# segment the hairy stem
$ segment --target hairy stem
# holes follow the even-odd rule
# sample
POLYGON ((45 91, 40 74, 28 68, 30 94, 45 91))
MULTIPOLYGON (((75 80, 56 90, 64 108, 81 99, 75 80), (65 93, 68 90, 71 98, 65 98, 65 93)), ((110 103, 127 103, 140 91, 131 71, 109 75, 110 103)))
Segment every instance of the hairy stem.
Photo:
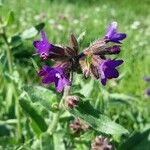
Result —
POLYGON ((53 134, 55 131, 57 127, 57 125, 59 121, 60 116, 62 113, 62 109, 63 103, 65 99, 69 94, 70 88, 70 86, 66 86, 64 90, 64 91, 61 101, 60 99, 59 107, 59 111, 55 114, 54 115, 52 122, 47 131, 49 134, 53 134))

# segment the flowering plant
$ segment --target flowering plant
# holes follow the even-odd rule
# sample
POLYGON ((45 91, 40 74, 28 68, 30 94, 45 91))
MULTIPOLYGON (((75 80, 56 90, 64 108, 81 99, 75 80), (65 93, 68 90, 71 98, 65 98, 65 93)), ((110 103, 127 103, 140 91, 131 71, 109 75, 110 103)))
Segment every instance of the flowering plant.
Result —
POLYGON ((112 54, 116 55, 121 52, 120 51, 121 45, 120 47, 121 42, 120 41, 124 39, 127 35, 123 33, 117 33, 117 22, 112 22, 109 26, 107 30, 107 32, 104 38, 103 39, 99 39, 94 42, 88 47, 83 50, 83 52, 79 53, 79 46, 77 41, 73 34, 71 35, 69 43, 69 46, 64 47, 60 46, 57 46, 49 42, 44 31, 41 32, 41 40, 35 41, 33 43, 34 47, 37 49, 36 54, 39 55, 42 60, 52 60, 56 63, 51 67, 47 66, 43 66, 41 70, 38 72, 39 76, 43 77, 42 83, 47 84, 55 83, 56 91, 61 93, 66 85, 71 86, 71 82, 70 77, 73 72, 82 72, 85 77, 87 78, 92 75, 95 79, 99 79, 103 85, 106 85, 106 83, 108 79, 116 78, 120 75, 119 74, 116 68, 117 67, 123 63, 123 60, 118 60, 114 59, 112 60, 108 58, 107 59, 107 55, 112 55, 112 54), (114 43, 118 43, 110 47, 109 45, 107 44, 111 42, 114 43))
MULTIPOLYGON (((126 34, 117 32, 117 22, 112 22, 107 29, 106 35, 101 39, 99 39, 90 44, 90 46, 85 48, 81 53, 79 50, 79 45, 78 41, 73 34, 70 37, 68 46, 55 45, 50 42, 49 41, 44 31, 41 32, 41 40, 34 40, 33 44, 36 50, 36 54, 40 57, 43 62, 51 61, 53 65, 51 66, 47 65, 43 65, 39 71, 38 69, 38 76, 42 78, 42 83, 48 85, 54 83, 57 92, 59 93, 63 92, 63 95, 57 106, 53 118, 52 122, 48 128, 47 127, 47 132, 51 135, 56 134, 57 126, 62 114, 67 110, 75 117, 75 120, 71 122, 69 126, 74 133, 78 134, 87 133, 92 130, 96 133, 100 132, 106 134, 125 134, 129 132, 118 124, 112 121, 107 116, 103 114, 98 110, 93 107, 89 101, 83 100, 81 95, 75 94, 71 91, 71 87, 74 87, 73 82, 75 79, 75 73, 79 74, 83 74, 85 79, 92 77, 96 80, 99 80, 104 87, 109 79, 116 78, 120 75, 117 69, 118 65, 119 66, 123 63, 123 59, 112 59, 107 56, 112 55, 118 55, 121 50, 121 41, 126 38, 126 34)), ((102 138, 102 140, 100 140, 100 144, 96 144, 99 142, 92 144, 93 150, 96 146, 103 149, 106 147, 110 149, 113 147, 107 144, 107 140, 102 138)), ((98 138, 95 140, 98 141, 98 138)))

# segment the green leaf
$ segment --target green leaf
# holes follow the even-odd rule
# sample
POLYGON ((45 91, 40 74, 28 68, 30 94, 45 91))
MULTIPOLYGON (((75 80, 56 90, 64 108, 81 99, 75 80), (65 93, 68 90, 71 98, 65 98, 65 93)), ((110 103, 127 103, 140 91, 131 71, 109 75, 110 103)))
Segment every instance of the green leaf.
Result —
POLYGON ((109 95, 111 99, 118 100, 127 101, 131 100, 135 100, 136 98, 132 96, 127 95, 122 93, 113 93, 109 95))
POLYGON ((38 33, 38 29, 37 31, 35 27, 31 27, 31 28, 26 30, 21 34, 21 38, 24 39, 29 39, 35 37, 38 33))
POLYGON ((86 132, 80 136, 80 140, 81 139, 84 141, 88 141, 88 142, 93 140, 95 137, 96 136, 95 131, 91 130, 90 130, 86 132))
POLYGON ((73 114, 76 117, 78 117, 82 119, 88 123, 91 127, 98 131, 102 133, 109 134, 127 134, 128 132, 127 130, 120 125, 114 122, 108 117, 105 115, 101 113, 97 110, 93 108, 91 104, 87 101, 79 101, 79 102, 78 106, 72 109, 69 109, 69 112, 73 114))
POLYGON ((6 94, 7 92, 6 96, 7 108, 6 106, 7 112, 9 110, 12 104, 13 94, 13 86, 10 82, 7 86, 7 89, 6 94))
POLYGON ((33 58, 31 58, 32 63, 34 67, 37 72, 39 71, 39 68, 37 64, 33 58))
POLYGON ((45 25, 45 23, 39 23, 39 24, 35 26, 36 30, 38 30, 39 33, 44 27, 45 25))
POLYGON ((41 136, 41 150, 54 150, 53 136, 48 134, 49 133, 43 133, 41 136))
POLYGON ((90 79, 92 80, 89 80, 89 82, 85 84, 85 82, 82 86, 82 90, 81 88, 80 93, 86 97, 90 97, 92 90, 93 92, 94 85, 93 87, 94 83, 94 80, 90 79), (88 91, 88 92, 87 93, 87 91, 88 91))
POLYGON ((86 31, 84 31, 78 36, 77 40, 80 44, 81 40, 82 42, 86 34, 86 31))
POLYGON ((119 147, 119 150, 125 150, 129 149, 134 150, 149 150, 150 148, 150 129, 148 129, 142 132, 138 132, 136 133, 132 136, 125 142, 119 147))
POLYGON ((3 136, 8 136, 9 135, 11 130, 9 126, 7 125, 1 125, 0 123, 0 137, 3 136))
POLYGON ((71 34, 69 40, 69 46, 74 52, 76 55, 78 52, 79 46, 76 38, 73 34, 71 34))
POLYGON ((35 37, 38 33, 40 31, 44 28, 45 24, 43 23, 41 23, 37 25, 26 30, 21 34, 21 38, 24 39, 29 39, 35 37))
POLYGON ((22 40, 20 35, 19 34, 12 36, 10 39, 10 44, 12 47, 16 47, 22 44, 22 40))
POLYGON ((14 21, 14 12, 13 11, 9 11, 8 16, 6 20, 5 26, 12 25, 14 21))
POLYGON ((53 92, 43 87, 39 86, 35 86, 25 85, 23 88, 29 96, 30 97, 32 102, 34 103, 38 102, 43 106, 49 111, 51 110, 52 111, 55 109, 52 106, 53 103, 56 102, 57 98, 57 95, 53 92))
POLYGON ((22 99, 21 98, 19 102, 22 108, 32 119, 33 121, 34 119, 34 121, 38 126, 42 132, 46 131, 47 129, 47 125, 44 119, 41 115, 36 109, 36 107, 35 109, 33 103, 28 100, 22 99))
POLYGON ((37 136, 37 137, 41 137, 40 136, 42 133, 41 129, 39 127, 35 121, 34 120, 30 120, 30 125, 32 128, 34 132, 37 136))

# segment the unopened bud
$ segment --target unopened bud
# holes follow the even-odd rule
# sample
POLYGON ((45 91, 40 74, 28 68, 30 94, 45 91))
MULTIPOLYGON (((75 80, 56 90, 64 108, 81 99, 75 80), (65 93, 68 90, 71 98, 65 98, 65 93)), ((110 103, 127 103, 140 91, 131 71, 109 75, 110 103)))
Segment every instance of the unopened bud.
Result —
POLYGON ((89 126, 78 118, 75 119, 75 120, 71 122, 69 126, 70 126, 70 127, 73 131, 75 133, 80 134, 78 133, 86 131, 89 127, 89 126))
POLYGON ((106 46, 106 43, 104 39, 100 39, 98 40, 93 43, 87 48, 85 49, 83 53, 86 55, 88 55, 98 53, 104 50, 106 46))
POLYGON ((120 45, 113 45, 115 46, 106 48, 106 52, 107 51, 111 54, 119 54, 120 52, 120 45))
POLYGON ((108 139, 101 136, 97 136, 99 137, 96 137, 94 141, 92 142, 91 146, 92 150, 112 150, 112 145, 109 144, 108 139))
POLYGON ((67 107, 71 108, 71 109, 77 106, 78 102, 79 102, 79 98, 76 96, 67 96, 65 102, 67 107))

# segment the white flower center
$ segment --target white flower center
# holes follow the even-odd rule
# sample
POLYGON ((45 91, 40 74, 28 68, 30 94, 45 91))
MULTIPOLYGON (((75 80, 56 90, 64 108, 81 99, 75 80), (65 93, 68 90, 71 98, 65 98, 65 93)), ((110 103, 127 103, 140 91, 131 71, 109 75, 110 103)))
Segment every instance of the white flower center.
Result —
POLYGON ((62 78, 61 77, 59 73, 57 73, 54 75, 58 78, 62 78))

